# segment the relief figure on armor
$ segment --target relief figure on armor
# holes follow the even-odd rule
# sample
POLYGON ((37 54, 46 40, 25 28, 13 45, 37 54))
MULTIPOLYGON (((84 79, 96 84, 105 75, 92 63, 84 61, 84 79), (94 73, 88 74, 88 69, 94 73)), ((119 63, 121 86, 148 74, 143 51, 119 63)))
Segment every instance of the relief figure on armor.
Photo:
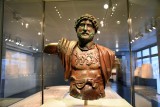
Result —
POLYGON ((65 69, 65 80, 70 80, 70 95, 76 98, 78 98, 84 100, 94 100, 105 97, 105 86, 111 75, 111 71, 114 63, 115 56, 113 51, 105 47, 100 45, 93 42, 93 39, 98 29, 98 23, 95 17, 91 15, 87 14, 85 14, 80 17, 75 23, 75 30, 77 34, 78 40, 79 41, 70 41, 64 38, 63 38, 57 43, 51 43, 46 45, 44 49, 44 52, 50 54, 58 54, 59 58, 60 58, 65 69))

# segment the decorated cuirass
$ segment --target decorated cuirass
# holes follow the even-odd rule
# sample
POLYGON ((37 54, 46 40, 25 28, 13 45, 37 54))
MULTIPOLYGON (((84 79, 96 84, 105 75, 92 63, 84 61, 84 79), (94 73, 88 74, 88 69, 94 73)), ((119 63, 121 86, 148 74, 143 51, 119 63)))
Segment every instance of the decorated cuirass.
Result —
POLYGON ((101 72, 100 67, 100 63, 98 50, 97 49, 95 45, 92 49, 85 51, 81 50, 77 45, 76 47, 73 51, 71 59, 71 64, 72 68, 70 80, 70 94, 71 96, 85 100, 93 100, 101 98, 105 96, 104 89, 103 81, 101 72))

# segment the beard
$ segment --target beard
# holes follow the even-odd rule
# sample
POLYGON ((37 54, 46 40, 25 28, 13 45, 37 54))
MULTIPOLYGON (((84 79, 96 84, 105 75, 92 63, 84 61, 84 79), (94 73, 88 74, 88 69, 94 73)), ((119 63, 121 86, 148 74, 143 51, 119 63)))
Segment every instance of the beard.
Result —
POLYGON ((94 33, 88 34, 90 33, 77 33, 77 36, 80 42, 83 43, 87 43, 92 41, 94 37, 94 33))

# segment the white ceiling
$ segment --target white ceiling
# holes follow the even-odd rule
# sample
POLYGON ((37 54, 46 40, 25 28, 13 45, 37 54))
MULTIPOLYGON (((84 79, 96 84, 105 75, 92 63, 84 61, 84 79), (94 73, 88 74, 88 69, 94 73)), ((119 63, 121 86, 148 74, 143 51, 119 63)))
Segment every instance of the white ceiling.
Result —
MULTIPOLYGON (((74 29, 74 23, 77 18, 82 15, 86 13, 92 14, 96 17, 99 22, 103 20, 105 22, 103 27, 99 27, 100 33, 95 36, 95 42, 101 44, 114 50, 117 48, 121 51, 125 51, 129 48, 127 16, 127 0, 112 0, 112 6, 116 7, 114 13, 111 8, 107 10, 104 9, 103 6, 106 2, 107 4, 109 0, 46 0, 45 11, 45 25, 44 34, 45 44, 51 42, 56 42, 63 37, 67 38, 70 40, 77 40, 76 33, 74 29), (62 18, 60 18, 58 12, 60 13, 62 18), (120 21, 120 24, 117 24, 117 21, 120 21), (111 16, 112 12, 114 14, 111 16), (118 47, 115 45, 118 44, 118 47), (55 10, 58 9, 58 11, 55 10)), ((4 19, 4 33, 7 35, 11 35, 12 38, 19 37, 21 38, 22 43, 26 46, 32 45, 40 49, 41 49, 42 45, 43 37, 42 35, 38 35, 37 33, 42 31, 40 26, 42 22, 43 8, 42 2, 39 0, 6 0, 5 4, 4 19), (29 26, 26 30, 25 25, 21 26, 21 22, 28 23, 29 26), (15 12, 16 13, 16 17, 12 14, 15 12)), ((145 33, 145 25, 149 25, 152 19, 159 20, 160 18, 160 12, 159 14, 160 9, 159 4, 160 6, 160 1, 156 0, 142 0, 144 1, 136 0, 130 0, 130 12, 132 20, 132 39, 139 32, 146 36, 150 40, 150 44, 156 42, 156 38, 148 35, 155 34, 154 32, 150 33, 145 33), (154 38, 153 40, 150 38, 154 38)), ((140 39, 138 44, 138 42, 133 43, 134 48, 136 49, 139 47, 140 39)), ((149 43, 142 43, 141 47, 148 44, 149 43)))

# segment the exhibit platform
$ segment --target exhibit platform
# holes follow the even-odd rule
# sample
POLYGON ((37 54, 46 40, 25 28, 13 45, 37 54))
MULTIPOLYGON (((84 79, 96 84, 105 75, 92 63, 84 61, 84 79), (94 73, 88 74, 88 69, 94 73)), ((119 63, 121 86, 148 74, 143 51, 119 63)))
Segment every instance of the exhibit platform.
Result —
MULTIPOLYGON (((74 98, 69 95, 69 86, 51 86, 53 87, 48 87, 45 89, 44 90, 44 103, 45 104, 41 105, 41 92, 39 92, 20 101, 8 107, 83 107, 85 106, 84 105, 84 101, 79 99, 74 98)), ((121 97, 114 91, 108 86, 105 90, 106 95, 105 98, 102 98, 98 100, 88 101, 88 105, 84 107, 127 107, 132 107, 126 100, 121 97)))
POLYGON ((51 99, 46 102, 41 107, 132 107, 126 100, 122 99, 102 99, 90 101, 87 102, 89 103, 85 106, 84 105, 84 101, 79 99, 51 99))

